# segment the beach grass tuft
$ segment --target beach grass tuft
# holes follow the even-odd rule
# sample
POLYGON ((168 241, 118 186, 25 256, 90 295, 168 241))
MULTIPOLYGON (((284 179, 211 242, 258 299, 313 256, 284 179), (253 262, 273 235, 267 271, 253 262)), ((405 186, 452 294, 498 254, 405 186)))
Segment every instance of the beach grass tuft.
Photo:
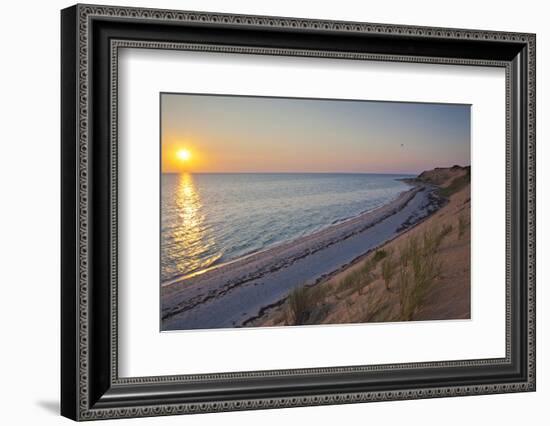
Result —
POLYGON ((390 251, 383 261, 381 267, 381 273, 387 290, 390 291, 390 287, 391 281, 395 274, 396 270, 396 264, 393 259, 393 252, 390 251))
POLYGON ((384 313, 388 308, 388 303, 381 298, 374 295, 370 292, 361 305, 359 309, 359 322, 370 322, 378 318, 383 317, 384 313))
POLYGON ((376 262, 373 261, 373 259, 368 259, 358 268, 348 274, 340 281, 339 288, 343 290, 347 289, 359 292, 361 294, 364 287, 374 281, 375 277, 374 270, 376 266, 376 262))
POLYGON ((443 240, 452 230, 452 225, 447 225, 439 230, 431 228, 423 233, 421 243, 416 236, 410 237, 407 242, 401 253, 398 277, 398 283, 400 302, 400 314, 402 320, 411 320, 427 291, 441 273, 442 267, 442 263, 437 253, 440 245, 443 240))
POLYGON ((326 297, 327 289, 323 286, 308 287, 304 285, 293 289, 288 297, 288 311, 286 317, 288 325, 302 325, 307 324, 312 315, 322 300, 326 297))
POLYGON ((288 298, 289 314, 288 318, 293 325, 299 325, 304 324, 307 319, 308 315, 308 311, 310 306, 310 299, 308 293, 308 289, 304 286, 292 290, 288 298))
POLYGON ((372 258, 372 261, 374 265, 375 265, 382 260, 387 257, 388 253, 383 249, 379 249, 381 250, 377 250, 372 258))
POLYGON ((355 270, 346 275, 340 282, 339 284, 339 288, 343 290, 356 288, 361 281, 361 276, 363 275, 362 271, 362 267, 361 270, 355 270))
POLYGON ((445 224, 441 229, 437 235, 437 239, 436 243, 437 249, 440 246, 444 238, 448 235, 453 231, 453 227, 452 224, 445 224))
POLYGON ((358 274, 359 281, 366 279, 368 280, 372 274, 374 267, 375 267, 374 262, 370 261, 371 260, 366 260, 359 269, 358 274))

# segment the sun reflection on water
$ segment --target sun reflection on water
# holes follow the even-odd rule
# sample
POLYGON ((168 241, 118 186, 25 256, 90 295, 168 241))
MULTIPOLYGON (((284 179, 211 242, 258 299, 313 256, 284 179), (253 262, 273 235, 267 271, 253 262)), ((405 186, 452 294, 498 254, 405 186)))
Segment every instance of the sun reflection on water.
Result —
POLYGON ((222 254, 214 250, 215 242, 209 230, 203 210, 200 194, 190 173, 183 173, 178 176, 177 186, 174 194, 175 220, 176 225, 172 232, 172 237, 170 246, 171 258, 177 262, 171 266, 180 274, 188 274, 209 267, 220 258, 222 254))

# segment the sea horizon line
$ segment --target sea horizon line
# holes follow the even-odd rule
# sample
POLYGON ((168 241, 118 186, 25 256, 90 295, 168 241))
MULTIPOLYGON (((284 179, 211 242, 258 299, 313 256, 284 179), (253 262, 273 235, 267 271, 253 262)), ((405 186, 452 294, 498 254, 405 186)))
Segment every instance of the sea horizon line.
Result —
POLYGON ((289 171, 282 172, 276 171, 254 172, 194 172, 190 171, 172 172, 171 171, 167 172, 163 171, 162 174, 351 174, 367 174, 390 175, 417 175, 422 172, 293 172, 295 171, 287 172, 289 171))

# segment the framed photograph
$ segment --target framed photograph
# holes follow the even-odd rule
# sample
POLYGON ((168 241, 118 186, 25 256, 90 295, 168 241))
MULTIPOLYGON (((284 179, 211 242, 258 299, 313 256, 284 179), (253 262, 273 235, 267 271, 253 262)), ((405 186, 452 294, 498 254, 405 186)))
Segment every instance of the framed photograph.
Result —
POLYGON ((535 34, 115 7, 77 5, 61 11, 62 87, 62 343, 61 412, 73 420, 86 420, 499 393, 535 390, 535 34))

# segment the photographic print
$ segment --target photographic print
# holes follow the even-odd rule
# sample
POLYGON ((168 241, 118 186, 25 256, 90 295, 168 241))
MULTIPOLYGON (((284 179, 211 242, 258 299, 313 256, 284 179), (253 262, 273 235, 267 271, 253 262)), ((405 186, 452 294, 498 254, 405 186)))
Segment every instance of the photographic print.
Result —
POLYGON ((160 281, 161 331, 250 327, 289 326, 433 320, 470 319, 470 105, 356 100, 289 98, 173 93, 160 93, 161 198, 160 203, 160 281))
POLYGON ((61 415, 77 421, 497 394, 536 391, 536 34, 505 31, 434 27, 77 4, 61 11, 61 340, 61 415))

